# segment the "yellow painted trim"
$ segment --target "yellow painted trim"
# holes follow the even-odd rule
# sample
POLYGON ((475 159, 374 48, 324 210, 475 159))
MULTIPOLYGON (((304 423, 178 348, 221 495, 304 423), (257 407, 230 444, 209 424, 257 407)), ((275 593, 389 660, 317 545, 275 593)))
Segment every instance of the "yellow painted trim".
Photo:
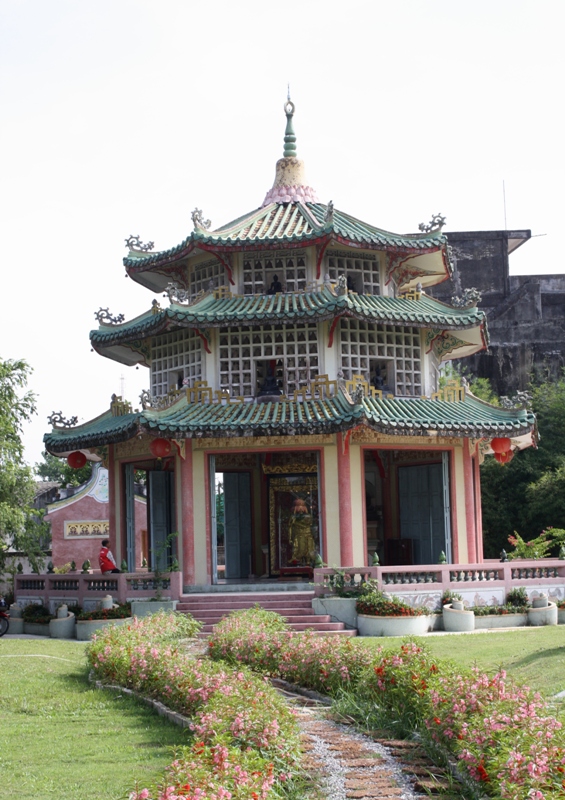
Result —
POLYGON ((454 447, 453 451, 453 455, 455 470, 455 488, 458 542, 458 560, 460 564, 465 564, 468 560, 468 556, 466 519, 465 486, 463 456, 463 447, 454 447))
POLYGON ((330 566, 340 565, 340 539, 339 516, 339 491, 337 461, 337 445, 324 446, 324 481, 325 515, 327 552, 323 554, 323 561, 330 566))
POLYGON ((361 447, 357 445, 350 445, 350 459, 351 507, 353 538, 353 563, 356 565, 365 565, 365 523, 363 517, 364 501, 363 497, 364 483, 363 456, 361 447))

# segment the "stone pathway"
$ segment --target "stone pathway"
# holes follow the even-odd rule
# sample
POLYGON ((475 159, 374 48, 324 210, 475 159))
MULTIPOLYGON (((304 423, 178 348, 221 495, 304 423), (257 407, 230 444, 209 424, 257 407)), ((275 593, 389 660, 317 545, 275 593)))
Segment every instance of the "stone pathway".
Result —
POLYGON ((276 687, 296 709, 302 732, 303 764, 306 771, 320 788, 319 800, 422 800, 431 796, 443 800, 460 800, 460 794, 454 793, 444 769, 435 767, 417 743, 400 740, 389 740, 361 734, 348 725, 332 720, 327 704, 323 700, 303 695, 281 681, 273 681, 276 687))

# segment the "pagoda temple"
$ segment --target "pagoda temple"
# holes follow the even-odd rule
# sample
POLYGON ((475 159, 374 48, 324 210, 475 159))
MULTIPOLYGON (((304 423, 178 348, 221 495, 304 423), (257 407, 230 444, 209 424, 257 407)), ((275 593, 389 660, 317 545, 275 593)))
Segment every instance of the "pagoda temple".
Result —
POLYGON ((132 236, 124 263, 128 277, 165 299, 129 322, 98 311, 99 327, 89 334, 94 351, 127 366, 141 365, 149 370, 150 388, 141 396, 138 410, 119 396, 102 415, 80 426, 56 422, 44 440, 48 453, 101 462, 109 469, 110 536, 113 553, 133 571, 140 566, 135 530, 134 477, 146 473, 150 566, 157 567, 176 557, 182 569, 184 587, 299 576, 321 561, 332 566, 370 565, 377 557, 382 565, 434 564, 444 557, 454 565, 483 561, 479 465, 485 454, 500 451, 503 460, 533 443, 535 419, 527 409, 494 407, 473 396, 465 384, 440 379, 442 363, 479 352, 489 343, 485 316, 469 298, 450 305, 432 298, 425 290, 451 277, 450 251, 439 214, 413 234, 391 234, 320 201, 305 177, 304 163, 297 158, 293 102, 285 103, 286 125, 283 156, 277 163, 274 183, 259 207, 214 230, 198 209, 192 215, 194 230, 177 246, 157 253, 132 236))

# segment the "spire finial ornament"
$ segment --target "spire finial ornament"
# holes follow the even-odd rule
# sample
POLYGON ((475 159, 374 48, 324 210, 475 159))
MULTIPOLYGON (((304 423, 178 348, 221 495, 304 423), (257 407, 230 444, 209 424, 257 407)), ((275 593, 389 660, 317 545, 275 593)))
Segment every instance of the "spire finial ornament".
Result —
POLYGON ((287 120, 284 139, 284 148, 283 157, 287 158, 290 157, 295 158, 297 154, 296 141, 296 136, 293 127, 293 118, 295 107, 290 98, 290 91, 289 89, 287 100, 284 106, 284 109, 287 120))
POLYGON ((262 207, 275 203, 319 203, 316 192, 306 183, 304 163, 296 157, 296 137, 293 127, 293 118, 295 106, 290 97, 290 88, 288 87, 287 99, 284 105, 284 110, 287 120, 284 138, 284 146, 283 157, 277 161, 275 179, 272 187, 267 193, 263 202, 262 207))

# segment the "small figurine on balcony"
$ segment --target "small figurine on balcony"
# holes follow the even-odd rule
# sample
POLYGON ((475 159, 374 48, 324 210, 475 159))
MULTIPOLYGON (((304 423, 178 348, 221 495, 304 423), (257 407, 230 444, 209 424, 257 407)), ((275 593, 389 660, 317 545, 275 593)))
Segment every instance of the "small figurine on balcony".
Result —
POLYGON ((273 279, 269 288, 267 292, 268 295, 274 295, 283 291, 282 285, 278 278, 278 274, 274 274, 273 279))

